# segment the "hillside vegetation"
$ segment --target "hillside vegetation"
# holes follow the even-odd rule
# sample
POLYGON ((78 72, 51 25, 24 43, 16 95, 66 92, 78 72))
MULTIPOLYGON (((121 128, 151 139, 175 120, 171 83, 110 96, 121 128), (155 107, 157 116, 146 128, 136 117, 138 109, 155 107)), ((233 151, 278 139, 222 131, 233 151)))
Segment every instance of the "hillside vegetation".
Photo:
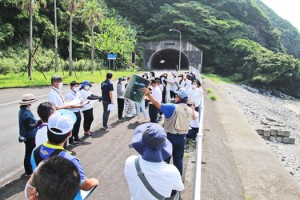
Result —
POLYGON ((107 0, 107 6, 116 8, 122 16, 125 16, 133 22, 143 28, 139 35, 140 40, 147 41, 169 39, 178 39, 178 34, 168 31, 169 28, 175 28, 181 31, 183 40, 188 41, 204 51, 204 59, 203 72, 214 73, 224 76, 228 76, 235 81, 242 81, 258 87, 275 89, 300 98, 300 80, 299 76, 300 68, 300 34, 290 23, 276 15, 275 13, 258 0, 216 0, 182 1, 160 0, 154 1, 146 0, 136 3, 132 0, 128 0, 122 1, 122 6, 119 7, 119 1, 115 0, 107 0))
MULTIPOLYGON (((168 39, 178 39, 178 33, 169 31, 170 27, 181 31, 183 40, 191 43, 204 51, 204 57, 203 72, 217 74, 261 88, 275 89, 300 98, 300 33, 288 22, 277 15, 259 0, 198 0, 193 1, 181 0, 89 0, 85 1, 66 0, 58 2, 57 16, 58 20, 58 52, 61 68, 72 70, 69 48, 71 46, 69 30, 70 16, 73 16, 73 44, 72 49, 75 70, 89 70, 93 69, 91 49, 95 48, 96 70, 108 65, 106 58, 107 53, 117 53, 116 67, 121 69, 130 63, 130 52, 137 51, 137 64, 143 63, 143 50, 138 43, 148 41, 156 41, 168 39), (94 2, 101 12, 101 17, 95 18, 96 25, 94 31, 94 44, 89 21, 84 14, 90 2, 94 2), (64 4, 73 5, 72 1, 78 3, 76 12, 70 12, 72 9, 64 4)), ((0 45, 2 46, 0 54, 0 73, 6 73, 12 71, 16 72, 28 69, 28 39, 29 33, 28 12, 24 12, 15 0, 2 0, 0 4, 0 19, 1 23, 0 36, 0 45)), ((54 68, 54 39, 55 35, 54 26, 53 1, 47 1, 46 5, 39 1, 40 5, 35 11, 33 17, 33 45, 36 49, 33 70, 49 70, 54 68)))

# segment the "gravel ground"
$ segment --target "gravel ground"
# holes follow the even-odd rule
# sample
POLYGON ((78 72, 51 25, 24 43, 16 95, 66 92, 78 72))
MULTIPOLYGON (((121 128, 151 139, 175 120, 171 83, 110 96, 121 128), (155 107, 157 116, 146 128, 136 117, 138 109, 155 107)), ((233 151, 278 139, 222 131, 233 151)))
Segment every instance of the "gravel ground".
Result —
POLYGON ((300 182, 300 125, 299 121, 300 117, 300 100, 294 99, 283 94, 281 98, 270 95, 270 93, 266 91, 258 91, 258 90, 244 85, 222 84, 221 86, 224 90, 230 96, 234 103, 240 107, 243 111, 250 123, 254 128, 258 128, 262 127, 262 122, 268 121, 267 118, 274 120, 276 125, 280 126, 281 129, 285 130, 289 130, 291 133, 290 137, 295 138, 295 144, 285 144, 274 141, 265 140, 266 143, 275 154, 289 172, 295 179, 299 184, 300 182))

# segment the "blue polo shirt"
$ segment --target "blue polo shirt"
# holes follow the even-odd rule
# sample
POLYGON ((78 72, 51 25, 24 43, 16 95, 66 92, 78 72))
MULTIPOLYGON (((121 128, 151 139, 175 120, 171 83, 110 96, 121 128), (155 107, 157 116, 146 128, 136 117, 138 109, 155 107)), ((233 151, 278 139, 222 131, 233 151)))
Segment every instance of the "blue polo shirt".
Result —
MULTIPOLYGON (((81 165, 78 159, 75 157, 71 155, 61 146, 49 144, 48 142, 45 142, 41 147, 39 151, 39 155, 42 159, 43 160, 50 157, 54 151, 58 149, 63 151, 59 152, 59 156, 61 156, 72 162, 77 168, 80 173, 80 185, 82 185, 84 181, 85 177, 85 174, 81 165)), ((34 154, 38 147, 37 147, 32 151, 31 157, 31 161, 32 171, 33 169, 34 171, 38 164, 35 159, 34 154)), ((82 198, 79 190, 74 200, 81 200, 82 198)))
POLYGON ((102 96, 102 100, 104 101, 111 102, 111 100, 109 94, 110 91, 113 91, 113 84, 109 81, 111 80, 107 79, 105 81, 101 83, 102 96))
POLYGON ((176 104, 171 103, 167 103, 165 104, 161 104, 161 107, 160 111, 164 114, 166 119, 167 119, 171 118, 175 111, 176 106, 174 105, 176 104))

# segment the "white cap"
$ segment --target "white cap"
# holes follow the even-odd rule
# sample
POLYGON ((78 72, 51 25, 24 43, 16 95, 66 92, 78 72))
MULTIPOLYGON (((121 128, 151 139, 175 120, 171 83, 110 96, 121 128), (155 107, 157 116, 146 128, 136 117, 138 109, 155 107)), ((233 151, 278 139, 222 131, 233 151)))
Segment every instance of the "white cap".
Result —
POLYGON ((53 114, 52 114, 48 120, 48 129, 53 133, 57 135, 63 135, 70 132, 73 128, 73 126, 76 121, 76 115, 72 112, 68 110, 63 109, 57 111, 53 114), (58 130, 55 130, 56 129, 58 130))

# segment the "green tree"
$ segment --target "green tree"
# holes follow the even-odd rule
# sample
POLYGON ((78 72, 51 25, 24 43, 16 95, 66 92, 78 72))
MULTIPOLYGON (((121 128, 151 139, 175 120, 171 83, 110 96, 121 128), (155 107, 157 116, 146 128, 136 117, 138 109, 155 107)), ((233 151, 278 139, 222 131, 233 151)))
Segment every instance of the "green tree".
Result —
POLYGON ((81 2, 77 0, 65 0, 64 3, 64 4, 67 9, 67 11, 70 17, 69 20, 69 48, 68 46, 69 54, 69 76, 72 76, 72 72, 74 67, 73 65, 72 46, 72 33, 73 35, 72 29, 73 17, 75 14, 75 13, 82 2, 81 2))
MULTIPOLYGON (((33 17, 35 10, 39 9, 39 5, 38 1, 36 4, 34 0, 20 0, 16 2, 18 3, 18 5, 26 12, 28 13, 29 17, 29 45, 28 49, 29 53, 28 68, 28 78, 31 79, 32 77, 33 55, 32 53, 33 48, 32 45, 33 23, 33 17)), ((44 1, 40 1, 45 5, 46 5, 46 2, 44 1)))
POLYGON ((57 28, 57 2, 58 1, 54 0, 54 24, 55 40, 55 72, 58 72, 58 45, 57 38, 58 40, 57 35, 58 31, 57 28))
POLYGON ((92 75, 94 71, 94 60, 95 46, 95 42, 94 31, 95 27, 99 25, 100 23, 100 21, 103 16, 103 10, 101 6, 96 0, 94 0, 86 2, 82 11, 83 17, 83 19, 87 25, 91 30, 91 71, 92 75))

